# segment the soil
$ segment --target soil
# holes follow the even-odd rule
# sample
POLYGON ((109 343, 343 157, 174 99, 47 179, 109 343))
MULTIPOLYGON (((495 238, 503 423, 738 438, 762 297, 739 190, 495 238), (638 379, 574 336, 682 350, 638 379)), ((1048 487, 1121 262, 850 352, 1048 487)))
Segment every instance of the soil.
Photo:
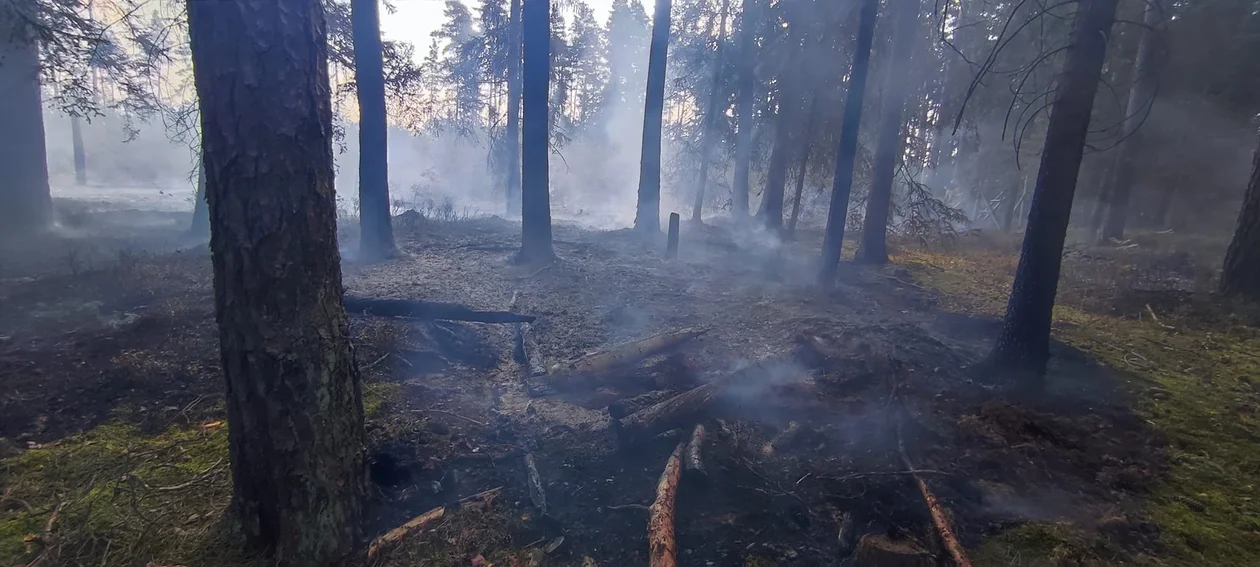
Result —
MULTIPOLYGON (((858 536, 874 532, 940 554, 926 506, 901 460, 899 445, 948 511, 964 547, 1026 521, 1068 522, 1098 535, 1126 553, 1157 554, 1160 543, 1137 502, 1165 469, 1164 441, 1132 412, 1120 376, 1066 345, 1056 344, 1048 390, 1029 397, 978 366, 998 321, 945 310, 938 296, 919 285, 903 269, 844 267, 834 290, 813 286, 818 234, 802 233, 798 242, 779 245, 770 238, 734 238, 726 228, 684 226, 678 260, 664 261, 664 237, 649 243, 628 231, 598 232, 559 223, 555 229, 557 260, 541 266, 512 263, 520 226, 495 218, 446 223, 429 221, 412 212, 395 219, 402 254, 385 264, 345 266, 346 290, 359 296, 456 302, 486 310, 509 308, 539 317, 532 326, 539 357, 547 367, 650 335, 696 327, 712 329, 668 354, 593 380, 592 387, 548 388, 546 376, 530 376, 513 357, 515 325, 389 320, 352 314, 358 359, 370 384, 390 384, 368 423, 374 494, 369 536, 382 533, 425 511, 495 487, 504 487, 494 506, 512 518, 510 538, 486 538, 486 545, 519 547, 564 536, 548 559, 556 564, 581 564, 586 555, 605 566, 647 563, 646 511, 666 460, 690 426, 630 446, 619 442, 614 418, 639 400, 658 401, 766 358, 778 361, 777 371, 728 391, 692 423, 705 423, 707 484, 684 484, 679 491, 676 531, 681 565, 742 565, 757 558, 774 564, 833 565, 851 555, 858 536), (523 454, 532 453, 547 495, 545 516, 530 503, 523 454), (800 432, 766 452, 764 446, 793 422, 800 432), (839 524, 847 514, 854 533, 840 538, 839 524)), ((0 434, 23 444, 48 443, 113 419, 134 422, 154 430, 216 418, 222 411, 208 253, 199 247, 126 257, 110 268, 63 275, 7 278, 0 282, 0 434)), ((474 562, 472 552, 452 564, 474 562)))

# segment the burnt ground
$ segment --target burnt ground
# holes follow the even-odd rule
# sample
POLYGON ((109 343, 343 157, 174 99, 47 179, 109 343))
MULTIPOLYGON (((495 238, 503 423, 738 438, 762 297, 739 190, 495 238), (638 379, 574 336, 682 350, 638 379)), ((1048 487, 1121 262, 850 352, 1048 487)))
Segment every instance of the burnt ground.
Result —
MULTIPOLYGON (((514 565, 521 549, 561 540, 547 558, 553 564, 646 564, 646 512, 631 505, 650 505, 664 463, 683 435, 677 431, 634 445, 620 444, 610 414, 673 395, 764 358, 780 360, 782 372, 736 390, 693 421, 708 426, 707 484, 683 484, 678 497, 677 537, 681 565, 841 565, 857 535, 879 531, 940 553, 925 505, 898 452, 899 441, 926 483, 952 514, 953 526, 968 549, 1028 521, 1066 525, 1090 542, 1055 559, 1072 562, 1124 557, 1138 562, 1162 552, 1159 530, 1147 519, 1142 503, 1167 469, 1164 439, 1133 408, 1126 376, 1059 342, 1045 393, 1007 392, 1007 379, 975 370, 999 324, 993 317, 961 312, 902 268, 844 268, 836 289, 824 293, 812 285, 816 233, 777 250, 764 238, 733 239, 724 228, 685 228, 679 260, 662 260, 663 243, 646 243, 629 232, 597 232, 561 224, 555 228, 557 262, 522 267, 511 262, 520 227, 495 218, 439 224, 409 213, 395 220, 403 255, 382 265, 345 267, 346 288, 355 295, 458 302, 483 309, 508 308, 539 317, 533 327, 538 354, 546 367, 653 334, 700 326, 712 330, 673 352, 611 375, 592 377, 593 386, 547 389, 547 378, 526 376, 515 357, 512 325, 382 319, 351 314, 357 353, 370 392, 368 425, 374 492, 369 534, 381 533, 427 510, 494 487, 502 487, 493 522, 473 521, 463 534, 447 523, 410 539, 383 559, 387 564, 468 565, 478 553, 514 565), (533 454, 547 495, 546 515, 531 506, 522 454, 533 454), (768 453, 762 447, 795 421, 800 432, 768 453), (842 544, 837 529, 844 514, 852 518, 854 536, 842 544)), ((125 252, 109 268, 0 281, 0 436, 36 448, 111 422, 135 423, 146 432, 211 423, 223 416, 207 253, 201 248, 155 254, 125 252)), ((986 564, 1017 564, 1024 558, 989 558, 986 564)))

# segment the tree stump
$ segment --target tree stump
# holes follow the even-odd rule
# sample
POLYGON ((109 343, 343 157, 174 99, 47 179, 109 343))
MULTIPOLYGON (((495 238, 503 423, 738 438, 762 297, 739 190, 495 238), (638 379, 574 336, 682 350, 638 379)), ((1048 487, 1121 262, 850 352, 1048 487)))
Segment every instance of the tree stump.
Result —
POLYGON ((665 257, 667 259, 675 259, 677 256, 679 236, 680 221, 680 217, 678 213, 671 213, 670 215, 667 239, 667 247, 665 257))

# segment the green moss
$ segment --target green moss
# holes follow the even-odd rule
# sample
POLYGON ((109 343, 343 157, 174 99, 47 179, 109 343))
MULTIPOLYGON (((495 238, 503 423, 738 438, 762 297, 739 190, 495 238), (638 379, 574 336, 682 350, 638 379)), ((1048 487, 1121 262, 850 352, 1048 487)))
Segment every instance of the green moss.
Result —
POLYGON ((401 387, 400 383, 376 380, 365 382, 362 387, 362 395, 365 417, 369 419, 379 416, 386 403, 392 399, 399 399, 401 395, 401 387))
MULTIPOLYGON (((1255 479, 1260 467, 1260 384, 1260 343, 1253 331, 1224 327, 1205 329, 1164 315, 1158 322, 1093 314, 1078 308, 1072 298, 1060 297, 1055 313, 1055 337, 1122 372, 1116 375, 1130 377, 1127 385, 1136 397, 1135 410, 1168 439, 1170 467, 1146 502, 1149 516, 1160 527, 1166 565, 1260 565, 1260 486, 1255 479)), ((900 259, 920 282, 941 291, 945 309, 999 315, 1003 312, 1017 258, 1010 250, 987 250, 956 257, 918 252, 905 253, 900 259)), ((1002 535, 984 547, 1018 550, 1025 556, 1044 556, 1048 544, 1063 545, 1061 528, 1024 527, 1002 535)))

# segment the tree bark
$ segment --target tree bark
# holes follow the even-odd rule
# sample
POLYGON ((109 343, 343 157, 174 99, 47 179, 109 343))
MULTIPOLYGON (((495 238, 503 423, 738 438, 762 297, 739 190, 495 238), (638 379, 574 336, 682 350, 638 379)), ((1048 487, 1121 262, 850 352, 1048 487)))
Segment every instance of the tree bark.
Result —
POLYGON ((71 115, 72 144, 73 158, 76 182, 76 184, 82 186, 87 184, 87 169, 86 156, 81 125, 81 119, 77 116, 71 115))
POLYGON ((210 217, 216 316, 226 393, 233 494, 228 511, 248 545, 272 551, 277 565, 331 565, 354 548, 361 523, 365 495, 364 428, 359 375, 355 365, 345 310, 336 229, 330 87, 327 65, 325 20, 321 0, 220 0, 187 4, 195 83, 199 98, 210 217))
POLYGON ((1161 33, 1159 29, 1163 20, 1159 3, 1151 1, 1146 3, 1143 20, 1143 27, 1134 69, 1134 82, 1131 88, 1125 111, 1125 118, 1122 131, 1125 139, 1121 143, 1116 160, 1106 221, 1099 234, 1099 242, 1123 239, 1137 158, 1142 151, 1143 137, 1139 129, 1149 112, 1156 96, 1158 63, 1157 59, 1161 33))
POLYGON ((523 113, 522 120, 522 247, 518 260, 524 262, 546 261, 554 257, 549 199, 549 142, 548 117, 550 66, 550 0, 527 0, 522 9, 523 55, 522 98, 523 113))
POLYGON ((521 209, 521 155, 520 132, 521 70, 521 0, 510 0, 507 91, 508 105, 506 121, 504 160, 506 186, 505 191, 508 216, 515 216, 521 209))
POLYGON ((356 88, 360 112, 359 192, 360 206, 360 257, 366 261, 377 261, 394 256, 396 250, 390 214, 388 179, 387 115, 386 110, 382 46, 380 32, 378 0, 351 0, 356 88))
POLYGON ((820 263, 819 285, 829 287, 833 284, 840 259, 852 183, 865 90, 879 0, 862 0, 859 16, 859 25, 849 85, 842 121, 842 128, 837 150, 832 192, 820 263))
POLYGON ((788 237, 794 237, 799 219, 800 208, 811 151, 811 143, 814 131, 814 123, 816 116, 818 97, 813 95, 810 102, 809 110, 805 116, 806 124, 805 136, 798 145, 799 156, 798 171, 795 183, 795 190, 792 208, 787 228, 788 237))
POLYGON ((1069 47, 1051 113, 1021 253, 1003 325, 990 359, 996 367, 1014 371, 1019 375, 1037 380, 1044 375, 1048 358, 1052 313, 1060 272, 1063 249, 1093 104, 1106 54, 1107 43, 1116 14, 1117 0, 1082 0, 1077 12, 1073 44, 1069 47))
POLYGON ((27 25, 28 18, 36 17, 36 6, 32 0, 19 0, 0 4, 0 93, 4 93, 4 103, 0 105, 0 176, 0 234, 21 235, 46 228, 52 220, 52 206, 49 183, 40 87, 39 47, 36 32, 27 25))
POLYGON ((208 238, 210 234, 210 223, 208 206, 206 198, 206 174, 204 164, 204 158, 199 158, 193 216, 189 232, 191 236, 198 238, 208 238))
POLYGON ((732 190, 732 214, 736 220, 744 220, 749 214, 750 171, 753 119, 753 107, 756 83, 754 61, 756 49, 754 27, 758 21, 756 17, 758 0, 743 0, 740 33, 738 88, 736 103, 736 114, 737 126, 734 162, 735 167, 732 190))
POLYGON ((726 23, 730 0, 723 0, 719 21, 716 52, 711 75, 710 91, 703 118, 700 148, 700 157, 701 161, 697 179, 696 197, 694 202, 691 220, 696 223, 701 223, 704 200, 713 143, 715 125, 718 114, 718 106, 721 100, 721 91, 719 87, 721 76, 724 39, 726 34, 726 23))
POLYGON ((1220 290, 1224 295, 1243 297, 1253 301, 1260 300, 1260 149, 1258 149, 1253 160, 1253 170, 1247 187, 1235 232, 1226 253, 1220 284, 1220 290))
POLYGON ((856 262, 868 264, 884 264, 888 263, 887 242, 887 228, 894 182, 904 143, 902 117, 912 82, 906 70, 911 68, 912 52, 917 42, 916 21, 919 14, 919 0, 900 0, 897 4, 896 19, 890 65, 886 68, 884 103, 881 108, 880 125, 874 162, 872 180, 868 196, 862 235, 855 257, 856 262))
POLYGON ((797 77, 788 79, 792 86, 784 88, 780 94, 778 123, 775 135, 775 143, 769 161, 766 184, 758 214, 767 229, 779 234, 783 227, 783 210, 789 148, 792 143, 791 131, 796 125, 797 110, 800 102, 795 92, 797 88, 795 84, 797 77))
POLYGON ((660 233, 660 198, 662 129, 668 44, 670 30, 671 0, 656 0, 650 47, 645 100, 641 163, 636 216, 634 225, 636 230, 653 235, 660 233))

